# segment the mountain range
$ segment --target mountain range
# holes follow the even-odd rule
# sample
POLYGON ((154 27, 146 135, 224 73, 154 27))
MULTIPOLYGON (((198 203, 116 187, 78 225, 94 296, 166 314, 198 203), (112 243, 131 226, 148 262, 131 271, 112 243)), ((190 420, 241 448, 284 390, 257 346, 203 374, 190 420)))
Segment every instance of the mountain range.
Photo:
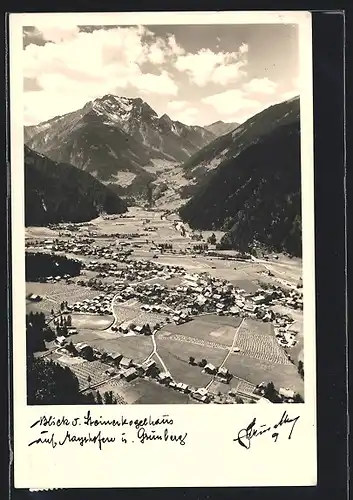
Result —
POLYGON ((88 173, 84 172, 69 164, 57 163, 42 155, 33 151, 25 145, 24 150, 25 178, 25 222, 26 226, 44 225, 59 222, 83 222, 93 219, 103 212, 110 213, 124 213, 127 209, 125 201, 121 199, 108 187, 104 185, 88 173))
POLYGON ((268 108, 251 118, 232 132, 220 137, 191 157, 183 166, 186 176, 199 180, 194 186, 194 194, 188 202, 180 208, 179 214, 193 229, 220 229, 226 231, 221 243, 222 248, 236 248, 240 250, 247 250, 257 245, 301 256, 301 179, 300 156, 300 103, 298 97, 268 108))
POLYGON ((173 120, 166 114, 159 116, 144 100, 108 95, 88 103, 81 109, 52 119, 34 126, 25 127, 26 159, 26 181, 29 187, 28 208, 36 220, 48 220, 50 212, 53 218, 63 217, 69 219, 75 216, 79 220, 96 215, 103 206, 106 211, 124 211, 126 207, 119 196, 134 197, 136 201, 145 199, 148 191, 156 203, 162 207, 182 205, 178 213, 194 229, 219 229, 226 232, 221 242, 223 248, 249 249, 258 245, 296 255, 301 255, 300 106, 299 97, 274 105, 255 115, 241 125, 219 121, 204 127, 189 126, 173 120), (62 175, 62 171, 70 172, 73 195, 62 175), (49 207, 52 196, 54 206, 43 215, 43 199, 49 207), (33 174, 33 152, 29 148, 39 152, 34 162, 37 167, 33 174), (59 187, 58 193, 53 192, 56 181, 59 187))
POLYGON ((81 109, 33 126, 25 127, 25 141, 27 146, 55 161, 71 164, 93 175, 103 182, 111 185, 120 194, 140 194, 147 183, 157 179, 160 164, 171 166, 182 163, 198 150, 217 137, 213 132, 198 126, 189 126, 173 120, 165 114, 160 117, 149 105, 140 98, 117 97, 109 94, 88 103, 81 109))
POLYGON ((240 125, 239 123, 230 123, 219 120, 211 124, 204 127, 207 130, 213 133, 217 137, 225 134, 231 131, 232 131, 240 125))

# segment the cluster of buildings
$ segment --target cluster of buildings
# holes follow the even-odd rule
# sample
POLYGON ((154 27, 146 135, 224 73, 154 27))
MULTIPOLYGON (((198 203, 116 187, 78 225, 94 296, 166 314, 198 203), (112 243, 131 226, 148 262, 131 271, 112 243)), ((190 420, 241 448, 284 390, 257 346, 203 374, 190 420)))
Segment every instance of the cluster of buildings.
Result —
MULTIPOLYGON (((201 403, 228 404, 234 404, 238 402, 236 398, 239 398, 237 391, 233 389, 229 390, 226 394, 216 394, 204 387, 198 388, 182 382, 176 382, 169 372, 161 371, 153 359, 148 359, 140 364, 118 352, 103 352, 99 349, 90 347, 87 343, 79 342, 74 345, 77 355, 87 360, 99 360, 107 366, 105 373, 108 377, 118 377, 129 382, 139 377, 147 377, 157 383, 173 390, 187 394, 193 399, 201 403)), ((216 374, 215 380, 226 381, 229 376, 229 372, 226 368, 218 370, 208 363, 204 368, 205 373, 216 374)), ((66 342, 63 336, 61 346, 65 347, 66 342)), ((252 398, 257 399, 255 393, 252 398)))
POLYGON ((114 294, 101 294, 91 299, 85 299, 81 302, 76 302, 72 304, 67 304, 66 308, 68 312, 72 312, 92 314, 102 314, 100 315, 112 314, 111 304, 114 294))

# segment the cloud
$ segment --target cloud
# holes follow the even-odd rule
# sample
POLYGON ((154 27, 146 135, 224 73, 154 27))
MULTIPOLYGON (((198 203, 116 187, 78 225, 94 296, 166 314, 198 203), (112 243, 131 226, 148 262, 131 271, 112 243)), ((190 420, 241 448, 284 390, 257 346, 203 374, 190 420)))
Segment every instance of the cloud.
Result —
MULTIPOLYGON (((56 102, 63 102, 63 97, 67 98, 68 105, 64 105, 65 109, 62 113, 77 109, 85 102, 108 93, 119 93, 127 89, 139 93, 153 93, 173 96, 177 96, 178 88, 169 72, 160 68, 172 51, 181 52, 173 37, 166 40, 157 37, 144 27, 117 27, 113 29, 100 29, 92 31, 81 31, 74 26, 63 27, 54 27, 42 26, 34 28, 37 37, 39 32, 48 42, 41 46, 34 44, 27 45, 23 52, 23 73, 28 89, 28 83, 36 81, 42 90, 35 100, 25 92, 25 100, 27 104, 27 116, 35 117, 38 100, 48 107, 46 113, 49 117, 57 114, 56 102), (150 71, 144 73, 141 68, 146 63, 153 64, 156 70, 153 75, 150 71), (47 99, 43 94, 47 92, 51 99, 47 99)), ((43 114, 37 110, 38 116, 43 114)))
POLYGON ((264 78, 255 78, 244 84, 243 87, 244 90, 249 93, 260 94, 273 94, 277 91, 278 84, 266 77, 264 78))
POLYGON ((174 101, 169 101, 167 105, 167 106, 170 110, 177 111, 178 111, 184 108, 188 103, 187 101, 180 100, 176 100, 174 101))
POLYGON ((78 35, 79 31, 79 27, 77 25, 68 23, 66 20, 65 23, 60 26, 57 25, 53 26, 45 24, 37 24, 35 27, 41 34, 44 40, 56 43, 64 42, 65 41, 74 39, 78 35))
POLYGON ((149 47, 149 49, 148 58, 151 63, 157 65, 161 64, 165 61, 166 57, 165 47, 163 41, 159 39, 149 47))
POLYGON ((141 92, 150 93, 154 93, 166 95, 177 95, 178 91, 178 87, 170 76, 166 71, 162 71, 161 75, 149 74, 141 74, 131 79, 130 82, 134 87, 138 88, 141 92))
POLYGON ((212 75, 212 81, 217 84, 226 85, 231 82, 239 80, 241 77, 246 76, 246 72, 241 68, 247 64, 243 61, 238 62, 233 64, 227 65, 222 65, 217 67, 214 71, 212 75))
POLYGON ((169 53, 172 55, 177 55, 175 56, 181 55, 185 53, 185 50, 177 43, 174 35, 169 35, 167 39, 167 44, 169 48, 169 53))
POLYGON ((218 113, 227 115, 230 114, 234 114, 241 111, 250 111, 255 109, 261 107, 261 103, 257 100, 248 98, 246 93, 239 89, 234 89, 211 95, 204 98, 202 100, 203 103, 210 105, 214 107, 218 113))
POLYGON ((190 107, 180 112, 173 113, 172 119, 176 121, 179 121, 187 125, 193 125, 197 124, 198 120, 197 120, 199 113, 199 109, 198 109, 194 107, 190 107))
POLYGON ((242 55, 247 53, 249 49, 249 48, 248 44, 242 43, 240 47, 239 48, 239 53, 242 55))
POLYGON ((195 53, 189 53, 178 57, 175 64, 176 69, 181 72, 185 72, 188 76, 191 82, 201 87, 205 86, 211 82, 223 85, 239 80, 242 76, 247 75, 245 71, 240 69, 247 64, 246 58, 239 52, 214 52, 209 49, 202 49, 195 53))

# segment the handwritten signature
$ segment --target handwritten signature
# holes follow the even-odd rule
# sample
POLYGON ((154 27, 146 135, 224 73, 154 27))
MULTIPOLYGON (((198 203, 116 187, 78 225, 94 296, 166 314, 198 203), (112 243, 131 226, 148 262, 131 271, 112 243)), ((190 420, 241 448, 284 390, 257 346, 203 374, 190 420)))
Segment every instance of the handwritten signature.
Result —
POLYGON ((270 435, 276 443, 279 436, 279 432, 280 428, 286 424, 292 424, 288 435, 288 439, 291 439, 296 424, 301 416, 297 416, 293 418, 289 418, 287 411, 284 411, 279 421, 275 424, 270 426, 266 424, 257 425, 256 417, 254 417, 247 427, 239 430, 237 438, 233 439, 233 441, 238 443, 241 446, 249 450, 251 446, 251 440, 256 437, 260 436, 266 433, 270 435))

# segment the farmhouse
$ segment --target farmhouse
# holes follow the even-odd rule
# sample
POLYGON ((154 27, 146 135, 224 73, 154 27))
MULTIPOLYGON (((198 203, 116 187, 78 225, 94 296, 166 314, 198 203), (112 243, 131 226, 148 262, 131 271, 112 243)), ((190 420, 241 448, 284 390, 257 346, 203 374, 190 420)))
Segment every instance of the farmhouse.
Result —
POLYGON ((281 388, 279 390, 279 395, 286 399, 293 399, 295 395, 294 391, 292 390, 281 388))
POLYGON ((121 361, 123 357, 122 354, 118 353, 111 353, 109 356, 109 358, 112 364, 115 364, 113 365, 118 366, 120 361, 121 361))
POLYGON ((120 361, 120 367, 126 369, 130 368, 131 364, 132 366, 132 361, 131 359, 126 357, 122 357, 122 359, 120 361))
POLYGON ((158 376, 159 381, 164 384, 169 384, 169 383, 172 379, 169 373, 167 372, 160 372, 158 376))
POLYGON ((216 376, 216 379, 221 382, 226 383, 228 384, 231 377, 231 376, 228 369, 224 367, 223 367, 219 369, 216 376))
POLYGON ((207 373, 212 374, 216 374, 217 370, 217 369, 213 364, 209 363, 204 367, 204 371, 207 373))
POLYGON ((27 298, 32 301, 34 302, 38 302, 42 300, 42 297, 38 295, 34 294, 29 294, 27 298))
POLYGON ((148 376, 149 375, 153 373, 156 369, 156 363, 155 361, 151 359, 152 360, 147 361, 142 364, 140 368, 142 373, 148 376))
POLYGON ((136 369, 132 367, 130 368, 129 368, 122 373, 122 376, 125 380, 130 381, 138 377, 138 373, 136 369))
POLYGON ((187 391, 188 393, 189 387, 187 384, 180 382, 176 384, 176 389, 181 391, 182 392, 186 393, 187 391))
POLYGON ((66 338, 63 336, 58 336, 56 339, 56 343, 61 346, 65 345, 66 343, 66 338))
POLYGON ((205 403, 209 401, 209 395, 207 389, 203 388, 199 388, 192 393, 192 397, 197 400, 201 401, 205 403))

